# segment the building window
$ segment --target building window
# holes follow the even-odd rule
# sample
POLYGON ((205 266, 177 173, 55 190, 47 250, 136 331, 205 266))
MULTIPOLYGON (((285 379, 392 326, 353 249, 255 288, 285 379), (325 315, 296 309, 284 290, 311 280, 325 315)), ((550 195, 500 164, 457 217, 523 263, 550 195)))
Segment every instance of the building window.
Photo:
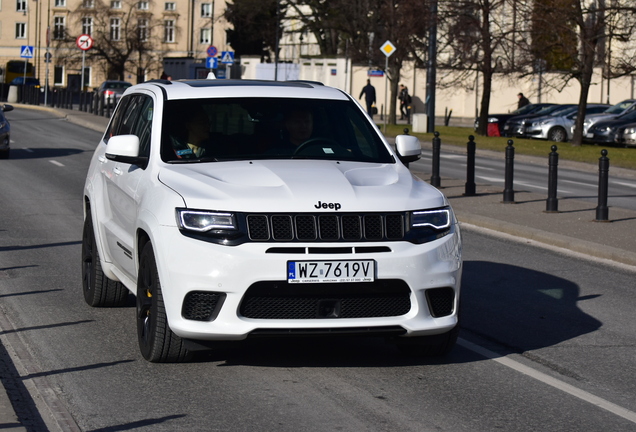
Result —
POLYGON ((64 67, 62 66, 54 66, 54 77, 53 82, 55 86, 62 86, 64 83, 64 67))
POLYGON ((54 22, 53 39, 60 40, 60 39, 64 39, 65 35, 65 17, 56 16, 55 18, 54 16, 54 22))
POLYGON ((92 35, 93 29, 93 18, 91 17, 86 17, 82 18, 82 32, 83 34, 92 35))
POLYGON ((120 0, 114 0, 112 1, 111 2, 111 8, 114 9, 121 9, 122 5, 120 0))
POLYGON ((94 8, 95 5, 94 0, 83 0, 82 5, 85 8, 90 8, 90 9, 94 8))
POLYGON ((210 3, 202 3, 201 6, 201 17, 207 18, 212 17, 212 4, 210 3))
POLYGON ((54 6, 57 7, 66 7, 66 0, 55 0, 54 6))
POLYGON ((16 5, 16 11, 19 12, 26 12, 27 10, 27 1, 25 0, 17 0, 16 5))
POLYGON ((26 39, 26 23, 16 23, 16 27, 15 28, 16 30, 15 35, 16 39, 26 39))
POLYGON ((207 28, 203 28, 200 32, 200 43, 203 44, 209 44, 211 41, 211 29, 207 28))
POLYGON ((141 10, 147 10, 149 9, 149 5, 148 1, 139 1, 138 4, 138 9, 141 10))
POLYGON ((165 11, 175 11, 176 9, 176 3, 172 2, 166 2, 165 5, 165 11))
POLYGON ((148 19, 142 18, 143 19, 138 19, 138 35, 139 41, 144 42, 148 41, 149 37, 148 26, 148 19))
POLYGON ((119 41, 120 39, 121 22, 120 18, 111 18, 110 21, 110 39, 113 41, 119 41))
POLYGON ((165 20, 164 23, 164 42, 169 43, 173 43, 175 40, 175 21, 173 20, 165 20))

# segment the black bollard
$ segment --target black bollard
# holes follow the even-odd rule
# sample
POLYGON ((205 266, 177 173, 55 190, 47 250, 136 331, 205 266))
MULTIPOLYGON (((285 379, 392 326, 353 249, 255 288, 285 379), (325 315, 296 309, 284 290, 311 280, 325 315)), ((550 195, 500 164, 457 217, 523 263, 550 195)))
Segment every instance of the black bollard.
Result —
POLYGON ((430 182, 432 186, 436 187, 440 187, 441 181, 439 173, 440 169, 440 154, 441 140, 439 137, 439 132, 435 131, 434 133, 434 137, 432 140, 433 153, 432 158, 432 174, 430 182))
POLYGON ((606 149, 601 150, 601 156, 599 159, 599 176, 598 199, 598 205, 596 209, 596 217, 595 221, 600 222, 608 222, 608 208, 607 204, 608 198, 608 187, 609 165, 609 159, 607 156, 608 153, 606 149))
POLYGON ((548 185, 548 197, 546 201, 546 213, 558 213, 557 185, 558 179, 558 159, 557 146, 552 144, 551 148, 551 152, 549 155, 549 162, 548 185))
POLYGON ((514 153, 513 140, 508 140, 508 145, 506 149, 505 156, 505 185, 503 193, 503 203, 515 203, 514 198, 513 180, 514 172, 514 153))
POLYGON ((467 146, 467 180, 465 184, 465 189, 464 196, 472 196, 476 195, 475 174, 475 160, 476 144, 474 141, 474 136, 470 134, 467 146))

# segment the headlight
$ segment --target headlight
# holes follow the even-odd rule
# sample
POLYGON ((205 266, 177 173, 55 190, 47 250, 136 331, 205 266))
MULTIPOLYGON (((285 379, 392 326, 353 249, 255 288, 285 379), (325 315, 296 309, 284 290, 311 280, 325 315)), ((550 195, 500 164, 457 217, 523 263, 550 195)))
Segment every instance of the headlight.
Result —
POLYGON ((436 210, 416 211, 411 213, 411 227, 415 228, 428 227, 438 230, 443 230, 449 228, 451 221, 449 208, 436 210))
POLYGON ((199 232, 207 232, 213 230, 237 230, 238 228, 233 213, 223 213, 197 210, 183 209, 176 209, 177 222, 180 228, 184 230, 199 232))
POLYGON ((624 131, 625 134, 632 134, 636 133, 636 127, 629 127, 631 128, 626 128, 624 131))

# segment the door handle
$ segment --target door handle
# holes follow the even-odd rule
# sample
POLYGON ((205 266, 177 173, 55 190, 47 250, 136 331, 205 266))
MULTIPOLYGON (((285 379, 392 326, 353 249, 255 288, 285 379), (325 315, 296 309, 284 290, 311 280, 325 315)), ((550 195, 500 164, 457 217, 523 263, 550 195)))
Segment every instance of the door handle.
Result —
POLYGON ((121 175, 123 172, 119 167, 115 167, 113 170, 113 173, 117 175, 121 175))
POLYGON ((101 163, 105 163, 109 160, 104 156, 102 155, 98 157, 98 161, 101 163))

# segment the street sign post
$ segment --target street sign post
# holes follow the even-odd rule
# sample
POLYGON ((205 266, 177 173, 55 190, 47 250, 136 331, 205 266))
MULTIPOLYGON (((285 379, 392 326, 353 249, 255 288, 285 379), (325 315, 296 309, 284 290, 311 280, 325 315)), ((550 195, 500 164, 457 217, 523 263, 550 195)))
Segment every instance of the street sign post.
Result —
POLYGON ((93 45, 93 40, 90 35, 86 34, 81 34, 83 35, 78 36, 76 40, 76 46, 82 50, 82 61, 81 78, 80 91, 83 91, 85 82, 84 79, 85 61, 85 57, 86 51, 90 49, 93 45))
POLYGON ((212 45, 210 45, 207 49, 207 53, 208 57, 216 57, 218 53, 218 51, 216 47, 212 45))
POLYGON ((386 57, 385 62, 385 101, 384 106, 386 111, 384 114, 384 132, 386 133, 387 120, 388 114, 388 107, 387 103, 388 99, 388 58, 396 51, 396 47, 388 40, 379 48, 384 53, 386 57))
POLYGON ((20 57, 25 59, 29 58, 33 58, 34 47, 32 46, 27 45, 25 46, 21 46, 20 53, 20 57))
POLYGON ((220 62, 226 64, 230 64, 234 63, 234 52, 232 51, 224 51, 222 52, 221 53, 221 57, 220 62))
POLYGON ((218 59, 215 57, 207 57, 206 61, 206 65, 207 69, 217 69, 218 67, 218 59))

